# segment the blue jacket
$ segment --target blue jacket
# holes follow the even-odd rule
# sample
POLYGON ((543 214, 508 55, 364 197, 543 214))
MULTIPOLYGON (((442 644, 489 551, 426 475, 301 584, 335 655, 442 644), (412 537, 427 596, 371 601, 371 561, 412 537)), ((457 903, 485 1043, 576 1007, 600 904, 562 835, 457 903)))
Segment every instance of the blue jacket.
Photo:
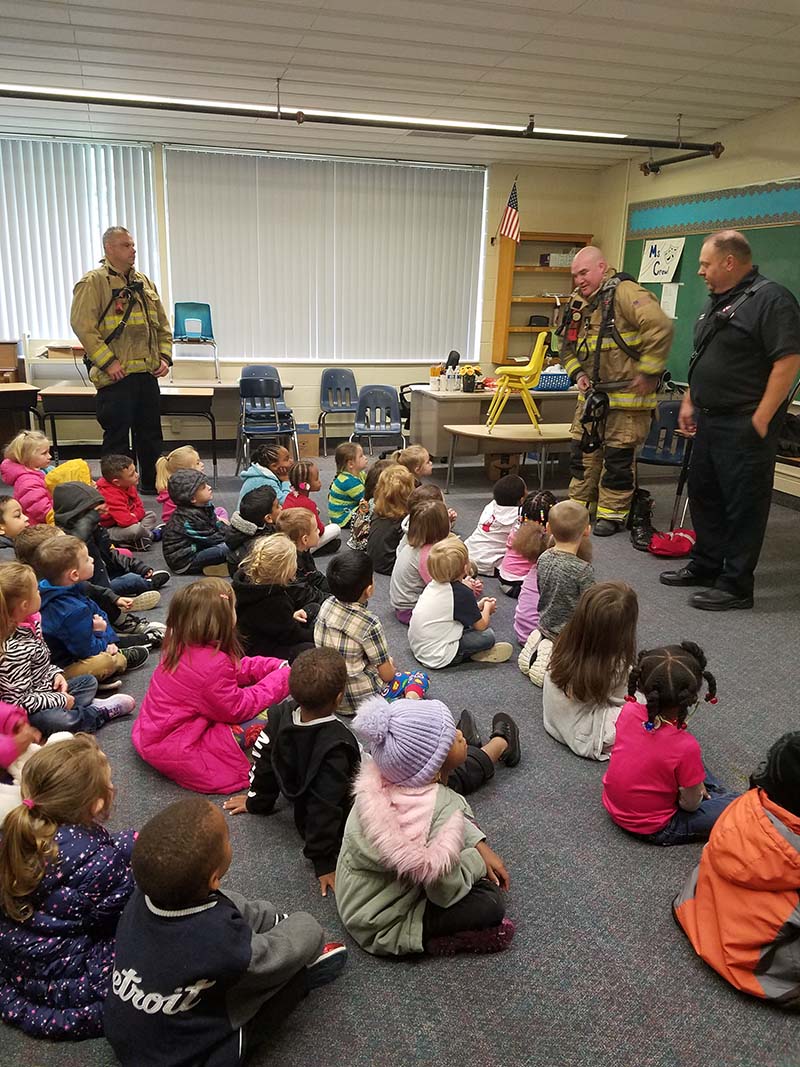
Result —
POLYGON ((109 644, 116 642, 117 635, 109 623, 103 633, 95 633, 92 628, 94 614, 100 615, 108 624, 108 617, 95 602, 81 592, 80 584, 68 586, 53 586, 45 579, 39 583, 41 602, 42 631, 55 663, 64 667, 79 660, 85 659, 105 651, 109 644))
POLYGON ((253 490, 265 486, 270 486, 275 490, 278 501, 282 506, 291 488, 289 481, 282 481, 268 468, 253 464, 241 473, 243 484, 237 503, 237 510, 241 509, 241 504, 244 497, 253 490))
POLYGON ((21 924, 0 913, 0 1019, 34 1036, 78 1040, 102 1035, 102 1007, 111 982, 117 921, 135 887, 129 862, 135 834, 132 830, 112 836, 101 826, 61 825, 55 835, 59 857, 46 865, 44 876, 29 900, 34 913, 21 924))

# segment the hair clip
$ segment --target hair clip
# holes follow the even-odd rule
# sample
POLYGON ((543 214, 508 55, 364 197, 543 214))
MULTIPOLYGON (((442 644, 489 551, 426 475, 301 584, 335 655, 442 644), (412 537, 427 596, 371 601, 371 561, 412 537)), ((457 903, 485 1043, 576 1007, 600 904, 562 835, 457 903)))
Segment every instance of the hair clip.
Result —
POLYGON ((22 799, 22 803, 30 810, 34 809, 33 808, 35 803, 33 799, 29 797, 22 799))
POLYGON ((300 483, 299 488, 304 491, 308 491, 310 488, 310 483, 305 482, 301 482, 303 483, 300 483))
POLYGON ((225 594, 219 594, 220 598, 229 601, 230 599, 229 595, 225 594))
POLYGON ((651 732, 655 729, 655 723, 649 720, 641 722, 643 726, 646 731, 651 732))

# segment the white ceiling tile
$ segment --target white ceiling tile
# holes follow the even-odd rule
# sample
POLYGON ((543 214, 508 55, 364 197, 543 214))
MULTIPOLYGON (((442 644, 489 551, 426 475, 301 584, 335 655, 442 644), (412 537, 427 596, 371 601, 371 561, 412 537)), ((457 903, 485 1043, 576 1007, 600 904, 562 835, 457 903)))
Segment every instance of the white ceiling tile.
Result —
POLYGON ((716 10, 707 5, 703 8, 673 0, 669 4, 644 2, 640 0, 586 0, 579 15, 619 21, 627 27, 634 25, 675 29, 684 32, 706 33, 728 37, 732 36, 766 38, 781 34, 800 21, 800 14, 796 12, 794 16, 776 14, 754 7, 748 12, 731 10, 727 3, 716 10))

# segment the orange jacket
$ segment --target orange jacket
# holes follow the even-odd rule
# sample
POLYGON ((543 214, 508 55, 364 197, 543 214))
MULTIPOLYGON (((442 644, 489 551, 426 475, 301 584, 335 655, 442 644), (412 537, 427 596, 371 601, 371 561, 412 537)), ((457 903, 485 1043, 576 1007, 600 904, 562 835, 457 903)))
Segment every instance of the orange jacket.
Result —
POLYGON ((108 506, 108 514, 101 517, 100 524, 105 528, 116 527, 125 528, 141 521, 145 514, 145 509, 135 485, 124 489, 114 485, 101 476, 96 483, 108 506))
POLYGON ((762 789, 751 789, 727 807, 715 824, 700 861, 673 903, 674 914, 699 956, 738 990, 796 1009, 800 1003, 800 818, 773 803, 762 789))

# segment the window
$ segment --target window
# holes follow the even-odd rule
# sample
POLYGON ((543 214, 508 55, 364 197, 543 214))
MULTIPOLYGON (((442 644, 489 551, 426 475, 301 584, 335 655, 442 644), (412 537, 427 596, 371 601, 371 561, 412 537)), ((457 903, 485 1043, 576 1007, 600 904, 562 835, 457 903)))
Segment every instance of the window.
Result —
POLYGON ((166 153, 171 285, 174 300, 196 300, 210 303, 220 356, 230 359, 308 358, 328 361, 442 359, 453 347, 469 358, 477 351, 476 328, 485 173, 484 169, 345 161, 169 148, 166 153))
POLYGON ((137 266, 158 284, 158 255, 153 190, 151 151, 146 146, 90 144, 54 141, 0 139, 0 328, 0 337, 17 339, 27 332, 36 338, 65 339, 72 336, 69 320, 73 284, 88 270, 97 265, 102 254, 101 235, 109 225, 123 225, 133 233, 137 244, 137 266))

